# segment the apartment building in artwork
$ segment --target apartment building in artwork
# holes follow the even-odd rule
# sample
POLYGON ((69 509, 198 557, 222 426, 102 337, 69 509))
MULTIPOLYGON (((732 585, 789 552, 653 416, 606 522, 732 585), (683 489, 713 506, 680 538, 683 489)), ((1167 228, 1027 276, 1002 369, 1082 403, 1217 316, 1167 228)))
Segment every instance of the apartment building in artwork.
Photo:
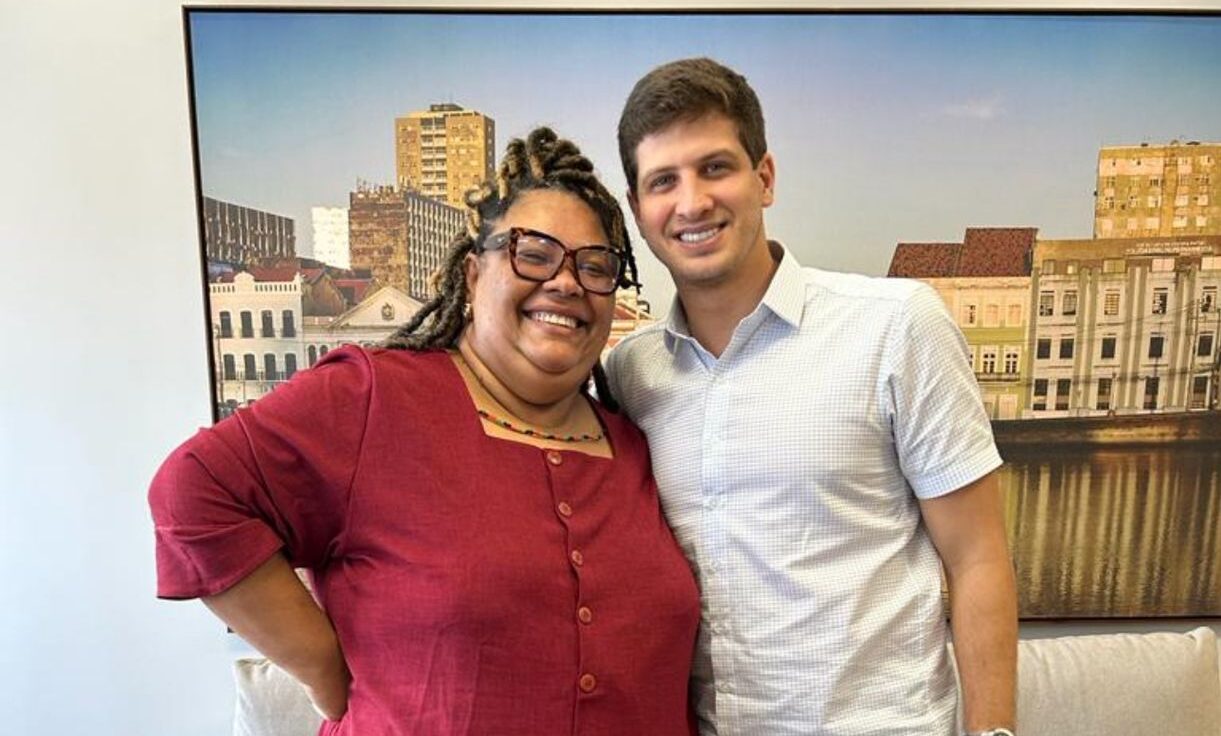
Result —
POLYGON ((1026 352, 1031 379, 1025 417, 1081 416, 1203 410, 1218 407, 1218 337, 1221 333, 1221 312, 1218 308, 1218 289, 1221 285, 1221 235, 1202 236, 1058 240, 1038 241, 1030 281, 1036 312, 1026 352))
POLYGON ((310 209, 313 232, 313 258, 336 268, 346 269, 350 267, 348 208, 315 206, 310 209))
POLYGON ((887 276, 920 279, 936 290, 963 333, 968 345, 968 360, 975 374, 986 410, 992 419, 1013 419, 1021 417, 1027 396, 1025 356, 1030 315, 1030 278, 1031 260, 1037 228, 996 228, 975 227, 966 229, 963 242, 898 243, 887 276))
POLYGON ((495 163, 495 124, 493 119, 479 112, 450 103, 431 104, 427 111, 416 111, 395 119, 396 188, 420 192, 426 197, 460 208, 464 206, 466 193, 492 177, 495 163))
POLYGON ((202 202, 202 209, 206 258, 210 261, 242 265, 250 265, 267 258, 290 258, 295 256, 296 250, 294 222, 291 218, 205 196, 202 202))
POLYGON ((368 271, 379 286, 392 286, 420 301, 428 299, 428 279, 442 264, 445 253, 456 234, 465 226, 465 211, 423 196, 415 191, 361 183, 350 195, 349 214, 349 247, 351 268, 368 271))
POLYGON ((466 227, 466 211, 407 191, 403 193, 407 219, 408 280, 404 291, 414 300, 425 302, 433 296, 430 282, 433 276, 442 266, 450 246, 454 240, 466 227))
POLYGON ((1104 147, 1099 151, 1095 200, 1094 238, 1142 238, 1221 234, 1221 144, 1172 141, 1164 145, 1146 144, 1104 147))

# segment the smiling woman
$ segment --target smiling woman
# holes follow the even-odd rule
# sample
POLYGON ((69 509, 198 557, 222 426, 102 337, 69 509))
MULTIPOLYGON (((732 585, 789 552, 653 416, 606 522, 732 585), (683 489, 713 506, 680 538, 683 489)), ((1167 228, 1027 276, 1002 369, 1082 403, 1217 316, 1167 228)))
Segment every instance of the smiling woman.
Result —
POLYGON ((584 392, 610 333, 615 288, 633 284, 634 265, 621 211, 574 145, 541 128, 510 144, 495 181, 468 196, 469 226, 453 243, 434 299, 380 348, 342 347, 259 402, 193 437, 165 462, 149 494, 157 526, 159 595, 170 598, 199 597, 233 629, 302 682, 325 721, 323 735, 425 733, 606 735, 630 733, 688 736, 687 681, 700 609, 692 573, 661 516, 644 439, 635 427, 584 392), (309 569, 318 605, 293 574, 293 566, 309 569))

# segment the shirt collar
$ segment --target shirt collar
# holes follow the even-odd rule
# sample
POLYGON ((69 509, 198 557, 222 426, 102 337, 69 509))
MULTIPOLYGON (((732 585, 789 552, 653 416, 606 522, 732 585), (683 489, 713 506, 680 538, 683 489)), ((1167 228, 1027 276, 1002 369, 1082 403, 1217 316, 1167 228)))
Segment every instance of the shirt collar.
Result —
MULTIPOLYGON (((779 253, 780 260, 767 289, 759 303, 784 321, 795 327, 800 326, 805 303, 805 282, 801 266, 783 245, 777 241, 768 241, 773 254, 779 253)), ((693 341, 680 299, 676 293, 672 301, 665 327, 668 342, 673 343, 675 338, 693 341)), ((760 311, 756 308, 751 314, 756 315, 760 311)), ((751 319, 749 315, 744 321, 751 319)))

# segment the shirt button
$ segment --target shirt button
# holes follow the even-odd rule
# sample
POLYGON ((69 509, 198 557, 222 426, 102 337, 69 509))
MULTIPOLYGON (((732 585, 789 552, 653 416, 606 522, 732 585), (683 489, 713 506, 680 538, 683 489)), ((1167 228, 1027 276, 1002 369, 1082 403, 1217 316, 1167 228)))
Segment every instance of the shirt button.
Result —
POLYGON ((578 683, 580 690, 586 693, 592 692, 597 687, 597 681, 594 675, 587 673, 581 676, 578 683))
POLYGON ((573 514, 573 510, 570 504, 562 501, 557 505, 557 509, 560 515, 564 517, 569 517, 573 514))
POLYGON ((577 566, 582 566, 584 561, 583 554, 578 550, 573 549, 570 554, 570 558, 573 564, 577 566))
POLYGON ((546 452, 546 456, 547 462, 554 466, 560 466, 563 462, 563 458, 560 452, 552 450, 546 452))
POLYGON ((577 611, 577 619, 583 624, 591 624, 593 616, 591 609, 586 606, 581 606, 577 611))

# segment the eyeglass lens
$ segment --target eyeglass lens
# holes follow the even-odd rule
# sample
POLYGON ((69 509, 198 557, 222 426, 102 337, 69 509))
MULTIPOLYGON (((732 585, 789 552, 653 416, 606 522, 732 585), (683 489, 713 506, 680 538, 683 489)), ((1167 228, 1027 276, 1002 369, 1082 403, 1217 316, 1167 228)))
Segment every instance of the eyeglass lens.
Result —
MULTIPOLYGON (((564 246, 554 240, 528 233, 520 233, 516 240, 514 263, 515 269, 520 277, 540 281, 545 281, 555 277, 563 266, 566 253, 564 246)), ((573 256, 578 281, 584 289, 598 293, 610 293, 614 291, 619 277, 621 260, 616 252, 603 246, 588 246, 569 251, 573 256)))

